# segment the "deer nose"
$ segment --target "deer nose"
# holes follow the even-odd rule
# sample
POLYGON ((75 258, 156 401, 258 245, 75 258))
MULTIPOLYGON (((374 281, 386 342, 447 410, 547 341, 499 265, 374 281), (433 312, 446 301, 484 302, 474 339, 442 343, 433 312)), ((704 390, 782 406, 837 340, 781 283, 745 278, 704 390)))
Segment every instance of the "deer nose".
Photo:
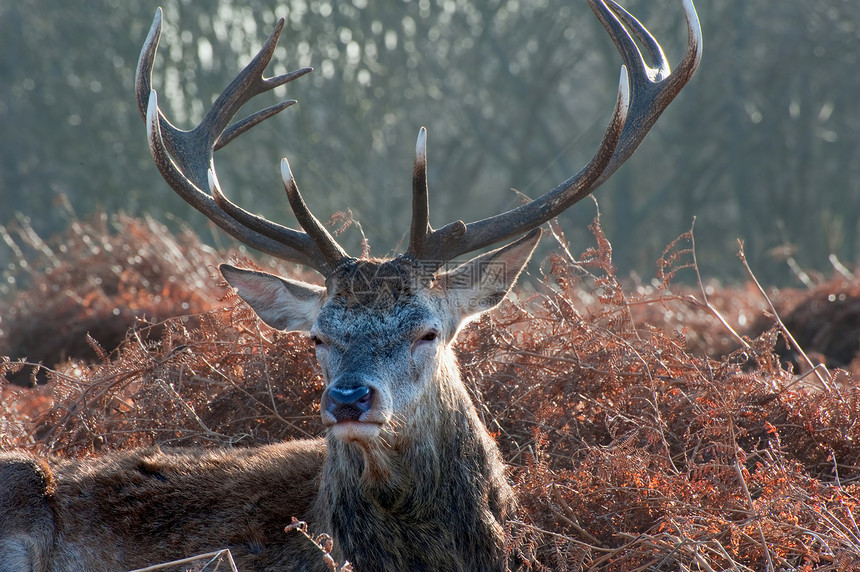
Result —
POLYGON ((339 404, 353 404, 370 400, 367 399, 371 392, 371 388, 364 386, 349 388, 342 388, 334 387, 329 390, 329 397, 335 402, 339 404))
POLYGON ((327 412, 331 414, 337 422, 350 421, 359 421, 362 414, 370 410, 372 408, 374 392, 372 388, 366 385, 362 385, 355 387, 330 387, 327 394, 325 406, 327 412))

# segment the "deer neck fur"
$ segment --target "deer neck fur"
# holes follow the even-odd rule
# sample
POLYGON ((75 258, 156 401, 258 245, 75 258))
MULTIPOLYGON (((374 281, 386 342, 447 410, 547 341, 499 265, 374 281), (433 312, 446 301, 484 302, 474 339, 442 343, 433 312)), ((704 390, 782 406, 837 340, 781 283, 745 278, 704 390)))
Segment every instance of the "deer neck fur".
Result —
POLYGON ((338 552, 350 555, 351 562, 360 570, 373 568, 383 561, 387 570, 503 570, 505 535, 503 524, 514 508, 513 492, 507 481, 499 450, 481 422, 461 380, 454 358, 449 347, 437 373, 436 391, 432 392, 409 413, 403 416, 406 421, 394 432, 370 446, 344 442, 330 437, 316 509, 324 528, 332 532, 338 552))

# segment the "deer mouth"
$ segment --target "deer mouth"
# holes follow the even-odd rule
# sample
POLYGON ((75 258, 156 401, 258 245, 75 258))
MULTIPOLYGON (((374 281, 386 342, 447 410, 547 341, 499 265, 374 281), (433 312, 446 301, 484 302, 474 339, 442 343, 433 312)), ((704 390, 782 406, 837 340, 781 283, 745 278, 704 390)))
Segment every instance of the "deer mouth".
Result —
POLYGON ((368 442, 378 438, 382 429, 382 425, 378 423, 355 421, 342 421, 329 426, 329 434, 341 441, 346 443, 359 442, 368 442))

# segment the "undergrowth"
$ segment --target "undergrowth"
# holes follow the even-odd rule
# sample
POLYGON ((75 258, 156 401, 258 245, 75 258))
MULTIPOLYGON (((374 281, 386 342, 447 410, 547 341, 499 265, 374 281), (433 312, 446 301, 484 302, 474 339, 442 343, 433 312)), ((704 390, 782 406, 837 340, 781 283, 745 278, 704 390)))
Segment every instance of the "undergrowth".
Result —
MULTIPOLYGON (((784 345, 784 333, 775 325, 766 300, 756 287, 725 288, 701 281, 696 287, 672 285, 677 271, 697 271, 691 232, 682 236, 663 253, 654 281, 621 283, 612 264, 610 244, 595 221, 595 245, 575 259, 557 228, 558 252, 543 263, 535 291, 518 290, 517 298, 467 328, 458 339, 457 351, 465 379, 480 412, 508 461, 520 500, 519 516, 509 524, 512 548, 537 570, 844 570, 860 567, 860 530, 855 522, 860 494, 860 393, 851 379, 857 357, 845 351, 830 363, 830 346, 813 347, 824 363, 846 367, 845 371, 798 363, 784 345)), ((320 434, 317 402, 323 385, 306 337, 269 330, 216 279, 214 264, 230 256, 209 251, 189 235, 176 240, 152 221, 125 218, 85 223, 58 242, 68 244, 64 251, 44 245, 57 261, 30 276, 30 286, 2 301, 0 353, 9 355, 0 366, 0 448, 20 447, 67 456, 80 456, 147 444, 243 446, 320 434), (68 324, 68 340, 86 343, 95 355, 54 354, 43 358, 15 343, 58 330, 68 324), (124 327, 120 341, 104 342, 90 325, 108 322, 124 327), (19 381, 40 381, 48 383, 25 389, 19 381)), ((823 283, 809 292, 767 292, 782 316, 802 316, 785 326, 801 331, 803 312, 819 320, 824 310, 809 310, 814 300, 844 304, 829 309, 839 315, 857 304, 860 281, 849 275, 823 283)))

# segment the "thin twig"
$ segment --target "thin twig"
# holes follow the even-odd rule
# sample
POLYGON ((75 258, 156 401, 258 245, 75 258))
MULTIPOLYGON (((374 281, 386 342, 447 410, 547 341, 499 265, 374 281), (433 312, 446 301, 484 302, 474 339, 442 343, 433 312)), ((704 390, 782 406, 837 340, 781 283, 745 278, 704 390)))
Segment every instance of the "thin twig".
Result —
MULTIPOLYGON (((735 459, 734 466, 740 483, 751 511, 755 511, 754 503, 746 483, 740 463, 737 459, 735 459)), ((760 520, 756 519, 756 524, 759 534, 763 550, 767 560, 767 568, 768 572, 774 572, 775 570, 768 545, 761 524, 760 520)))
POLYGON ((700 272, 696 254, 696 246, 694 233, 695 217, 694 217, 689 231, 694 270, 696 274, 698 286, 701 292, 704 306, 711 312, 726 329, 744 348, 749 349, 750 345, 744 338, 740 336, 716 308, 710 302, 707 295, 700 272))

